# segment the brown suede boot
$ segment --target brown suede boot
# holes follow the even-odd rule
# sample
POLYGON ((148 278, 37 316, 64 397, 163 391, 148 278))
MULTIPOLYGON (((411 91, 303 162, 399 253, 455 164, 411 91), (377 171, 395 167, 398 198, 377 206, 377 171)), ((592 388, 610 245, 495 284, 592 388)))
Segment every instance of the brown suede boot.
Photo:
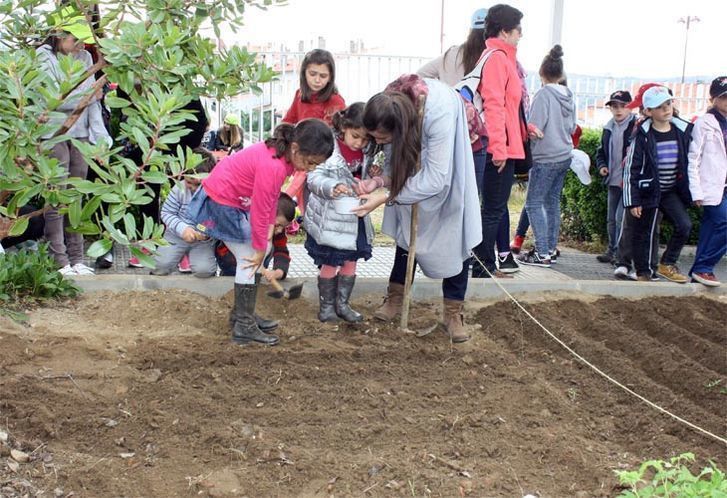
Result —
POLYGON ((464 302, 445 298, 443 301, 443 320, 446 331, 453 343, 460 343, 468 341, 470 337, 465 328, 464 323, 464 318, 463 314, 464 302))
POLYGON ((392 321, 401 311, 404 295, 404 285, 398 283, 390 282, 388 287, 387 294, 383 304, 375 311, 374 316, 377 319, 384 321, 392 321))

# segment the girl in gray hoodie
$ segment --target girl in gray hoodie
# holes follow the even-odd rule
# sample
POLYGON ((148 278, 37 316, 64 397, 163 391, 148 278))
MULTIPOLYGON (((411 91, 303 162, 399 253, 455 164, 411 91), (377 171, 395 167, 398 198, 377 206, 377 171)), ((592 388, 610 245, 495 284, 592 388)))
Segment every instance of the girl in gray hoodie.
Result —
POLYGON ((521 256, 520 261, 524 264, 546 267, 551 266, 551 255, 555 253, 560 227, 560 200, 565 178, 571 164, 571 152, 573 148, 572 135, 576 127, 575 105, 572 92, 565 86, 559 83, 564 77, 561 45, 555 45, 544 59, 539 70, 543 86, 532 99, 529 121, 537 130, 534 135, 531 147, 533 162, 529 175, 529 183, 525 206, 535 237, 535 249, 521 256))
MULTIPOLYGON (((56 27, 55 33, 42 45, 36 50, 39 63, 53 88, 59 87, 66 76, 60 67, 60 58, 69 57, 79 60, 87 70, 92 64, 91 54, 83 49, 84 43, 94 43, 94 38, 86 18, 69 5, 50 18, 56 27)), ((60 268, 59 272, 65 275, 89 275, 95 272, 83 263, 84 251, 83 234, 66 232, 64 226, 64 216, 55 209, 45 212, 45 236, 49 243, 49 250, 60 268)), ((109 147, 112 142, 103 122, 100 101, 95 98, 65 135, 81 141, 87 141, 93 144, 104 143, 109 147)), ((51 156, 59 161, 71 177, 85 178, 88 170, 88 166, 83 156, 69 139, 53 146, 51 156)), ((93 87, 95 79, 92 74, 72 91, 51 115, 50 122, 59 126, 72 114, 82 99, 93 87)), ((44 139, 50 139, 54 135, 51 131, 44 139)))

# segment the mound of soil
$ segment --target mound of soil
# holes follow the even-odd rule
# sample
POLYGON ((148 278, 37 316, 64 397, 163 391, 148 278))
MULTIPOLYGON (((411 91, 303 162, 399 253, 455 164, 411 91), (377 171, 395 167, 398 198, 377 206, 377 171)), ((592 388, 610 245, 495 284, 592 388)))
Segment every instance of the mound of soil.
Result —
MULTIPOLYGON (((90 293, 67 307, 43 308, 30 313, 30 327, 0 321, 0 495, 87 496, 503 496, 611 496, 619 492, 614 472, 649 458, 667 458, 688 450, 725 468, 725 447, 646 406, 575 360, 510 303, 468 303, 467 320, 473 329, 473 341, 453 348, 440 330, 422 338, 402 333, 393 325, 367 321, 359 325, 322 325, 315 320, 316 305, 305 301, 274 301, 260 296, 259 313, 280 318, 281 345, 273 348, 231 345, 227 322, 231 296, 216 300, 186 292, 90 293), (18 463, 9 455, 11 449, 24 452, 28 461, 18 463)), ((528 309, 561 339, 610 375, 660 405, 722 437, 725 433, 727 387, 727 303, 705 298, 661 298, 641 301, 564 299, 527 304, 528 309)), ((413 306, 414 329, 436 321, 438 305, 419 302, 413 306)), ((369 317, 379 298, 360 297, 353 303, 369 317)))

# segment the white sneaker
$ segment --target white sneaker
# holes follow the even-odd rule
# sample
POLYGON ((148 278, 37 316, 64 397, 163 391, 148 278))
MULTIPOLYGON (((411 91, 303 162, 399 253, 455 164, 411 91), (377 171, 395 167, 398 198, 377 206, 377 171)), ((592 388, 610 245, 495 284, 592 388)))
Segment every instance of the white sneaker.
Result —
POLYGON ((58 271, 61 275, 66 276, 71 276, 78 275, 78 274, 74 268, 69 265, 65 265, 65 266, 59 269, 58 271))
POLYGON ((625 266, 618 266, 614 271, 614 277, 621 280, 625 280, 629 278, 628 276, 629 272, 628 268, 625 266))
POLYGON ((82 263, 77 263, 72 266, 72 270, 74 271, 76 275, 94 275, 95 273, 94 269, 82 263))
MULTIPOLYGON (((634 281, 638 281, 638 277, 636 272, 637 271, 633 270, 629 272, 627 276, 628 280, 634 281)), ((653 277, 652 280, 654 280, 653 277)))

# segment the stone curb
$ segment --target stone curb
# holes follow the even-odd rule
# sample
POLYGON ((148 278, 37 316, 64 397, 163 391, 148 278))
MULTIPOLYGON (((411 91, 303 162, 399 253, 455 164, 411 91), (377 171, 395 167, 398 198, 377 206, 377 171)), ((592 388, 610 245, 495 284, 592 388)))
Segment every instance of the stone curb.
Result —
MULTIPOLYGON (((623 298, 640 298, 652 296, 672 296, 727 295, 727 287, 708 288, 700 284, 679 284, 668 282, 630 282, 599 280, 539 281, 513 281, 500 281, 505 289, 513 295, 535 297, 549 293, 575 293, 593 296, 609 296, 623 298)), ((118 274, 74 277, 76 284, 86 292, 109 291, 119 292, 133 290, 185 290, 211 297, 220 297, 233 288, 234 281, 233 277, 221 277, 201 279, 186 275, 182 276, 122 275, 118 274)), ((507 298, 502 290, 491 280, 470 279, 467 294, 468 299, 502 300, 507 298)), ((412 293, 415 299, 427 300, 441 297, 441 281, 424 278, 415 280, 412 293)), ((356 282, 355 295, 370 294, 384 295, 388 282, 385 278, 361 278, 356 282)), ((305 282, 302 297, 313 301, 317 300, 317 286, 315 278, 301 278, 294 281, 305 282)))

